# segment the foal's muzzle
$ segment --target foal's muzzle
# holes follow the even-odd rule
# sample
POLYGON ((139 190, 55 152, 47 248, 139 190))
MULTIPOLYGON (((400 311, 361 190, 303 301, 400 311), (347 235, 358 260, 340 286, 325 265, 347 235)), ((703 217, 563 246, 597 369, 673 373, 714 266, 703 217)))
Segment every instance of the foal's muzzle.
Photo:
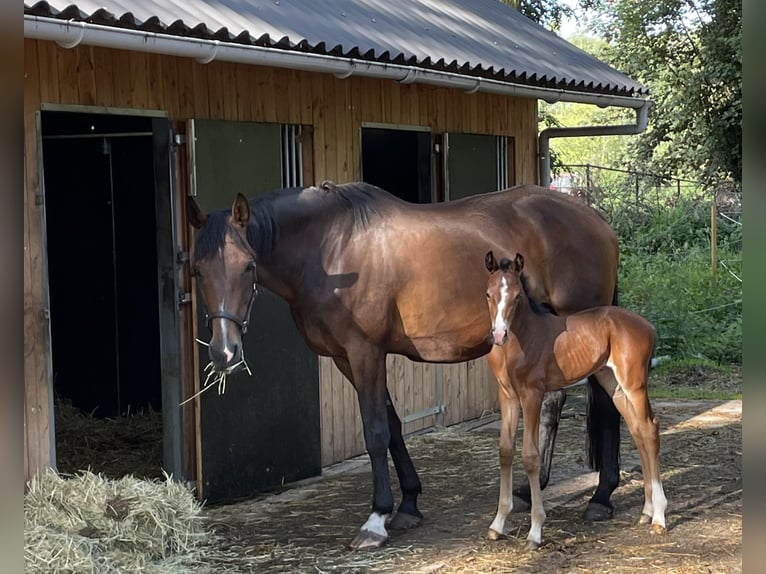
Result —
POLYGON ((496 345, 501 345, 505 344, 508 338, 508 333, 507 329, 491 329, 489 335, 489 343, 496 345))

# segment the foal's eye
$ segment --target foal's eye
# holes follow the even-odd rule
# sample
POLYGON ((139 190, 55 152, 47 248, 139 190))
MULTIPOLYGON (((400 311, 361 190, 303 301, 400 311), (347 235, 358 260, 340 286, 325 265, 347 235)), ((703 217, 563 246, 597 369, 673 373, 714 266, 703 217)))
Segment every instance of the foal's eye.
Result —
POLYGON ((487 301, 488 300, 490 299, 490 295, 488 291, 487 293, 485 293, 487 301))

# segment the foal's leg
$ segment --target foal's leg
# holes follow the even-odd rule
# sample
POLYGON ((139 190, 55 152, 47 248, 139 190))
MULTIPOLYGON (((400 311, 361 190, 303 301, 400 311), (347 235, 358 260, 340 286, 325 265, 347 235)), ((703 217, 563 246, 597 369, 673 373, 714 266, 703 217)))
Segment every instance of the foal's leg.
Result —
MULTIPOLYGON (((500 361, 498 357, 490 358, 490 365, 495 373, 498 380, 498 395, 501 414, 501 424, 499 444, 500 478, 500 488, 497 512, 495 517, 488 530, 487 537, 492 540, 497 540, 503 537, 504 528, 506 519, 513 507, 512 482, 512 466, 515 450, 515 442, 519 416, 519 400, 511 385, 505 370, 505 363, 500 361)), ((495 350, 501 347, 494 347, 495 350)))
MULTIPOLYGON (((539 431, 539 446, 541 454, 540 488, 544 489, 549 481, 555 443, 562 410, 566 400, 566 389, 545 393, 541 409, 539 431)), ((526 510, 530 509, 531 496, 529 484, 525 484, 514 490, 514 509, 521 510, 526 510)))
POLYGON ((397 473, 402 493, 402 500, 395 514, 389 524, 389 528, 394 530, 410 528, 420 524, 423 517, 417 507, 417 498, 422 490, 421 483, 411 459, 402 436, 402 426, 401 421, 396 412, 388 390, 386 390, 386 400, 390 437, 389 448, 397 473))
MULTIPOLYGON (((663 535, 666 531, 665 513, 667 502, 661 480, 659 465, 659 450, 660 442, 658 421, 653 415, 646 387, 648 368, 648 366, 618 365, 614 366, 614 378, 618 385, 613 394, 614 404, 624 418, 640 455, 645 495, 644 507, 638 523, 645 524, 651 520, 652 532, 663 535)), ((604 377, 600 374, 599 378, 600 382, 604 377)))
POLYGON ((531 524, 527 539, 526 549, 538 549, 542 542, 542 527, 546 517, 542 497, 542 490, 540 486, 540 472, 541 466, 539 446, 539 427, 541 407, 543 396, 543 389, 520 388, 524 427, 522 453, 523 463, 528 479, 531 490, 531 524))
POLYGON ((386 385, 385 356, 371 347, 362 349, 355 349, 351 359, 334 358, 335 363, 350 380, 356 389, 364 431, 365 444, 371 461, 373 477, 373 493, 372 512, 358 534, 350 543, 350 547, 355 549, 380 546, 389 538, 385 523, 394 508, 388 466, 387 453, 391 438, 388 421, 386 401, 387 395, 386 385))

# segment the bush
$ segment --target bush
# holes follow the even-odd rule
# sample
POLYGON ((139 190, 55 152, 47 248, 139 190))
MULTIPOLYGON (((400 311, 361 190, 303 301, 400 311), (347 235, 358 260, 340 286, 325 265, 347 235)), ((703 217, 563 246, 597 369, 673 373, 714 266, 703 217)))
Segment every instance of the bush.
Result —
MULTIPOLYGON (((654 212, 634 212, 630 218, 626 211, 612 223, 620 238, 621 258, 618 281, 620 304, 641 314, 653 323, 658 333, 657 355, 669 355, 674 358, 693 358, 713 361, 719 364, 741 364, 742 354, 741 282, 722 268, 713 276, 710 267, 710 207, 683 204, 654 212)), ((720 260, 741 261, 741 225, 720 225, 718 247, 720 260)))

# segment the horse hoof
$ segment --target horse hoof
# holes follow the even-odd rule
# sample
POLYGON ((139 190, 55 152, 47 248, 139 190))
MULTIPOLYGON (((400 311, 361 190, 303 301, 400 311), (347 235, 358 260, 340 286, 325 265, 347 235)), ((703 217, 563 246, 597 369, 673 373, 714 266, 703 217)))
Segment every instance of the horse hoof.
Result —
POLYGON ((489 528, 487 533, 487 537, 489 540, 496 541, 500 540, 505 538, 505 535, 502 534, 491 528, 489 528))
POLYGON ((525 550, 536 550, 540 547, 540 543, 531 540, 527 540, 526 544, 525 545, 525 550))
POLYGON ((521 512, 529 512, 531 505, 529 501, 514 494, 513 497, 513 501, 512 512, 516 513, 521 512))
POLYGON ((653 524, 651 527, 651 533, 655 535, 659 535, 663 536, 667 534, 667 530, 666 527, 659 524, 653 524))
POLYGON ((366 548, 376 548, 382 546, 387 539, 387 536, 366 530, 361 530, 353 540, 349 544, 349 548, 356 550, 366 548))
POLYGON ((642 514, 639 519, 639 525, 646 525, 651 523, 652 517, 648 515, 644 514, 642 514))
POLYGON ((587 507, 584 513, 584 520, 594 522, 605 521, 612 518, 614 511, 612 507, 606 506, 599 503, 590 502, 587 507))
POLYGON ((397 512, 393 517, 387 526, 392 530, 404 530, 415 527, 420 525, 423 517, 405 513, 403 512, 397 512))

